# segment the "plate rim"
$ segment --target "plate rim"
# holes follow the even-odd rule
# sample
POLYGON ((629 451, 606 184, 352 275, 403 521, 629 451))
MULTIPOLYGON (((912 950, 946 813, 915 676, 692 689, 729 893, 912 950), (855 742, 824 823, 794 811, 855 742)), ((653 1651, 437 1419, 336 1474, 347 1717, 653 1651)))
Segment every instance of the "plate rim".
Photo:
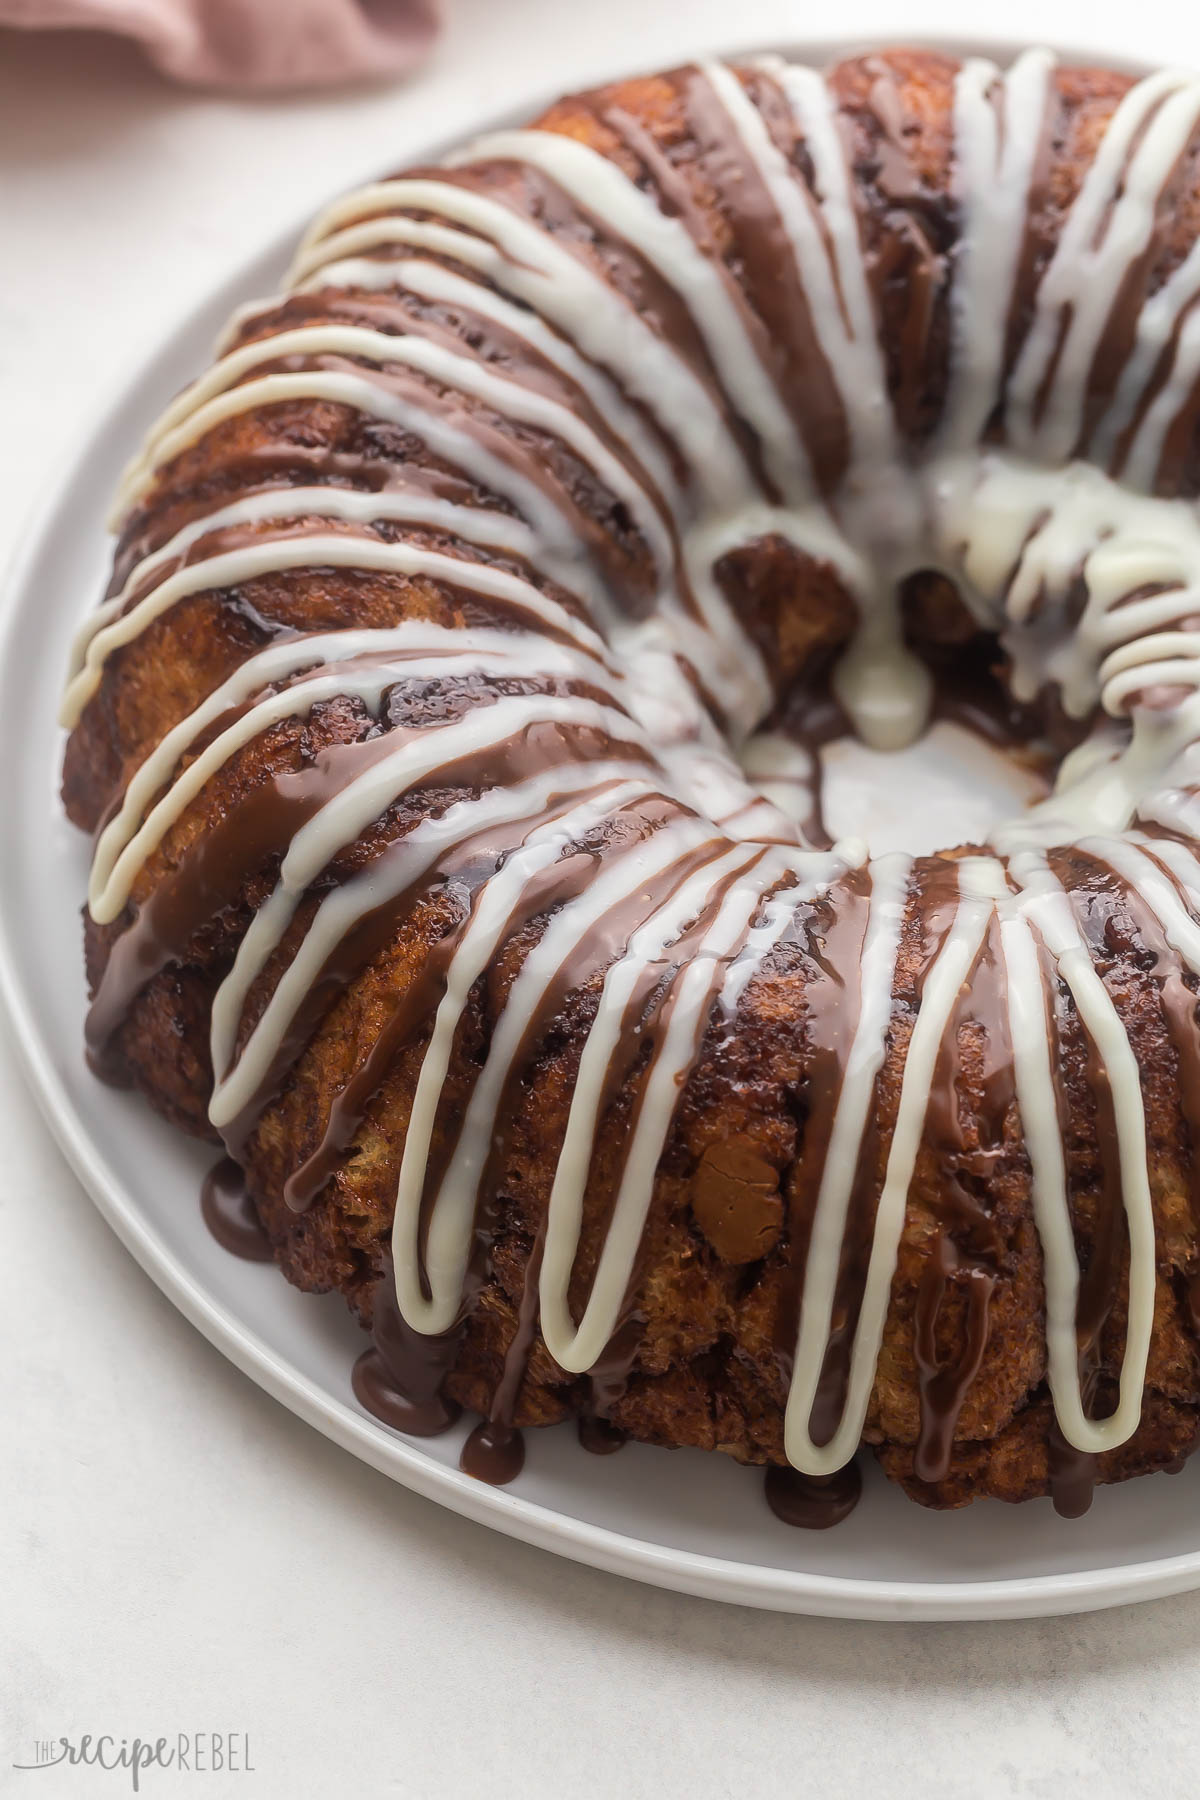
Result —
MULTIPOLYGON (((935 1583, 829 1575, 737 1561, 665 1545, 590 1522, 476 1480, 427 1456, 418 1446, 326 1395, 316 1383, 276 1354, 241 1317, 206 1291, 127 1195, 76 1108, 38 1021, 36 993, 22 972, 21 932, 9 915, 11 898, 0 888, 0 1000, 8 1012, 17 1058, 43 1118, 82 1187, 128 1252, 188 1322, 240 1371, 306 1423, 381 1473, 463 1517, 577 1562, 657 1587, 732 1604, 817 1616, 882 1621, 958 1621, 1062 1615, 1158 1598, 1200 1586, 1200 1551, 1063 1573, 935 1583)), ((74 453, 32 508, 0 587, 0 684, 12 677, 14 641, 36 596, 32 578, 57 520, 140 381, 208 314, 243 297, 255 266, 282 257, 317 210, 310 204, 164 325, 150 350, 120 367, 82 428, 74 453)), ((1000 35, 908 32, 904 43, 1008 61, 1021 46, 1000 35)), ((882 41, 873 33, 790 38, 783 52, 819 60, 859 52, 882 41)), ((550 105, 558 89, 538 89, 517 104, 488 110, 468 128, 477 132, 534 112, 541 91, 550 105)), ((36 759, 0 797, 0 821, 9 809, 13 791, 47 775, 36 759)), ((1104 63, 1104 50, 1056 44, 1063 59, 1104 63)), ((438 155, 464 137, 460 129, 425 142, 425 155, 438 155)), ((1140 73, 1155 64, 1110 52, 1107 65, 1140 73)), ((734 57, 780 48, 778 36, 723 52, 734 57)), ((638 65, 626 58, 608 80, 638 65)))

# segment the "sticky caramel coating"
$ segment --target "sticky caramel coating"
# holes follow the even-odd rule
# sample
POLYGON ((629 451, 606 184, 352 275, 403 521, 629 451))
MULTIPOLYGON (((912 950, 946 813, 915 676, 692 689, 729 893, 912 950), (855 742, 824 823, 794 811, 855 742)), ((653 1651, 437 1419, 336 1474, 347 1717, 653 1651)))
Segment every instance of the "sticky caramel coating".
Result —
MULTIPOLYGON (((643 1331, 629 1382, 609 1411, 615 1425, 647 1443, 720 1449, 747 1463, 782 1463, 796 1256, 815 1203, 806 1014, 833 910, 823 899, 801 909, 797 941, 771 954, 731 1022, 714 1018, 679 1107, 645 1234, 634 1303, 643 1331)), ((1008 1107, 985 1196, 998 1247, 988 1343, 961 1412, 948 1477, 926 1484, 913 1473, 921 1411, 912 1321, 956 1173, 945 1152, 926 1141, 915 1169, 866 1435, 887 1474, 923 1504, 948 1508, 987 1494, 1013 1501, 1047 1493, 1051 1411, 1046 1392, 1041 1266, 1020 1117, 1008 1107)), ((398 1053, 343 1164, 304 1214, 283 1202, 284 1181, 317 1146, 332 1099, 453 919, 446 898, 433 898, 335 1001, 246 1147, 248 1181, 283 1272, 306 1291, 340 1290, 365 1324, 383 1273, 401 1155, 424 1039, 398 1053)), ((114 656, 67 749, 63 794, 71 818, 90 831, 152 746, 263 641, 263 623, 313 630, 425 617, 451 624, 490 622, 478 603, 429 580, 316 570, 261 578, 228 595, 188 598, 114 656)), ((1098 929, 1098 965, 1142 1066, 1160 1274, 1143 1420, 1132 1440, 1099 1462, 1101 1481, 1173 1466, 1197 1440, 1200 1370, 1187 1295, 1199 1248, 1188 1199, 1191 1153, 1159 993, 1122 893, 1085 858, 1061 852, 1055 870, 1098 929)), ((892 54, 920 193, 902 203, 881 191, 872 59, 857 59, 834 72, 871 247, 890 262, 881 329, 902 429, 916 442, 935 425, 947 381, 948 312, 942 283, 920 357, 906 365, 901 351, 914 219, 935 256, 952 248, 950 59, 916 52, 892 54)), ((492 1265, 471 1313, 449 1394, 484 1412, 499 1381, 603 970, 572 996, 520 1085, 496 1192, 492 1265)), ((421 443, 334 405, 311 401, 232 418, 167 466, 124 532, 115 579, 181 525, 252 485, 304 482, 339 459, 438 471, 421 443)), ((252 914, 274 885, 273 863, 141 994, 113 1048, 154 1108, 185 1129, 208 1137, 208 1009, 252 914)), ((785 688, 826 665, 853 627, 853 605, 831 574, 771 539, 728 559, 720 574, 785 688)), ((132 905, 139 905, 243 794, 328 747, 380 729, 349 700, 275 727, 232 760, 170 831, 137 880, 132 905)), ((1055 77, 1059 116, 1021 292, 1027 321, 1035 268, 1046 258, 1126 77, 1067 69, 1055 77)), ((947 858, 916 863, 872 1140, 876 1191, 882 1178, 923 966, 930 901, 946 878, 947 858)), ((1066 1148, 1083 1265, 1094 1249, 1101 1177, 1084 1039, 1064 989, 1062 1086, 1069 1114, 1066 1148)), ((471 996, 448 1082, 448 1113, 456 1111, 525 953, 545 922, 535 920, 504 952, 471 996)), ((672 84, 655 78, 614 87, 610 99, 648 128, 690 178, 721 255, 729 229, 690 162, 686 128, 672 84)), ((626 1089, 607 1118, 589 1184, 571 1301, 581 1307, 603 1238, 631 1099, 626 1089)), ((650 593, 649 556, 562 445, 522 427, 583 503, 606 521, 604 554, 632 592, 650 593)), ((549 1424, 590 1406, 587 1379, 564 1375, 536 1341, 516 1408, 517 1425, 549 1424)), ((462 796, 445 788, 406 797, 331 869, 343 879, 429 811, 462 796)), ((1154 284, 1180 260, 1200 227, 1194 152, 1183 166, 1154 284)), ((981 1028, 968 1017, 958 1028, 958 1105, 968 1139, 984 1107, 981 1028)), ((355 319, 353 297, 298 296, 243 330, 247 342, 278 320, 355 319)), ((541 122, 621 158, 592 105, 565 100, 541 122)), ((938 1353, 953 1359, 965 1333, 965 1287, 951 1278, 937 1322, 938 1353)), ((1120 1297, 1100 1342, 1101 1401, 1119 1372, 1125 1310, 1120 1297)), ((126 916, 113 928, 86 923, 88 974, 94 988, 126 916)), ((249 1011, 255 1018, 316 901, 301 910, 249 1011)), ((538 197, 509 166, 488 176, 534 213, 538 197)), ((1196 492, 1200 463, 1193 441, 1177 465, 1179 491, 1196 492)), ((501 504, 441 469, 473 501, 501 504)), ((446 695, 414 699, 413 722, 446 695)), ((1103 357, 1092 380, 1104 392, 1103 357)))

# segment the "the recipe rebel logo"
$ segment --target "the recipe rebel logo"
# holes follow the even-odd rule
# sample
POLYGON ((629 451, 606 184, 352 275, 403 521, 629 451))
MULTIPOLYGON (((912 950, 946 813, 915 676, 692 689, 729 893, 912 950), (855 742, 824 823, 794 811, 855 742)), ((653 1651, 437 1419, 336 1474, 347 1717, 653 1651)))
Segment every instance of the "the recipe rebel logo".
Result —
POLYGON ((141 1792, 142 1775, 155 1770, 172 1770, 177 1773, 230 1775, 255 1772, 248 1733, 210 1731, 160 1736, 153 1739, 87 1733, 74 1738, 63 1735, 35 1741, 32 1760, 13 1761, 14 1770, 34 1772, 54 1767, 126 1773, 133 1793, 141 1792))

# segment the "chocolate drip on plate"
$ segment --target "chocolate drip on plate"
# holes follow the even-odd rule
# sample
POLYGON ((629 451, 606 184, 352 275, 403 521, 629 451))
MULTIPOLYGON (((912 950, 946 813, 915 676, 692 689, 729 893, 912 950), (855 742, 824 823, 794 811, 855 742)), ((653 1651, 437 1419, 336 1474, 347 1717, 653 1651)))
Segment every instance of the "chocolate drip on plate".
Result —
POLYGON ((272 1247, 259 1219, 254 1203, 246 1189, 243 1172, 231 1158, 223 1158, 205 1176, 201 1191, 201 1208, 204 1221, 213 1237, 224 1249, 245 1260, 267 1262, 273 1261, 272 1247))
POLYGON ((526 1261, 515 1328, 505 1354, 501 1378, 491 1401, 489 1416, 471 1431, 462 1449, 459 1466, 464 1472, 491 1485, 506 1485, 517 1477, 524 1466, 525 1452, 523 1433, 512 1423, 537 1335, 538 1311, 538 1278, 542 1260, 543 1238, 539 1234, 526 1261))
POLYGON ((413 1436, 436 1436, 449 1429, 461 1415, 459 1405, 443 1393, 445 1378, 454 1365, 461 1346, 461 1331, 455 1330, 440 1337, 427 1337, 409 1328, 398 1307, 390 1261, 375 1286, 373 1310, 373 1345, 356 1360, 352 1376, 353 1391, 360 1404, 383 1423, 413 1436))
MULTIPOLYGON (((1050 1493, 1055 1512, 1062 1518, 1074 1519, 1084 1516, 1092 1505, 1096 1480, 1097 1458, 1094 1453, 1079 1450, 1067 1443, 1056 1423, 1051 1426, 1048 1448, 1048 1466, 1050 1493)), ((1088 1390, 1085 1384, 1085 1399, 1088 1390)))
POLYGON ((120 1060, 108 1053, 105 1047, 88 1043, 85 1047, 84 1058, 88 1070, 97 1080, 117 1091, 128 1091, 134 1085, 127 1068, 120 1060))
POLYGON ((628 1441, 628 1434, 601 1417, 587 1414, 580 1416, 577 1422, 577 1433, 580 1446, 591 1454, 605 1456, 618 1452, 628 1441))
POLYGON ((506 1486, 518 1477, 524 1467, 525 1449, 522 1433, 512 1426, 485 1419, 470 1433, 462 1449, 459 1465, 463 1472, 492 1486, 506 1486))
POLYGON ((768 1506, 777 1519, 788 1526, 817 1530, 829 1529, 845 1520, 856 1507, 861 1497, 862 1479, 857 1463, 853 1462, 833 1475, 826 1477, 807 1476, 792 1468, 773 1466, 766 1471, 764 1490, 768 1506))

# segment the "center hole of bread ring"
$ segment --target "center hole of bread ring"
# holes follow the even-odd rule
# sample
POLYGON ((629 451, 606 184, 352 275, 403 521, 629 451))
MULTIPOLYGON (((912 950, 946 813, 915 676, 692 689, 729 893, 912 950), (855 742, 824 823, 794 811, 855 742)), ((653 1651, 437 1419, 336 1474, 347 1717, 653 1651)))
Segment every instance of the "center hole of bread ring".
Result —
POLYGON ((873 856, 899 850, 922 856, 953 845, 988 842, 993 828, 1047 797, 1058 761, 1078 735, 1046 709, 1016 704, 1004 680, 1006 659, 995 634, 977 630, 948 580, 931 572, 914 576, 902 586, 900 607, 906 648, 929 670, 933 696, 927 720, 912 740, 885 749, 865 744, 839 700, 833 670, 823 658, 816 662, 740 749, 739 763, 754 788, 800 826, 810 842, 828 842, 851 837, 865 840, 873 856))
POLYGON ((920 856, 957 843, 986 843, 993 828, 1047 793, 1047 785, 1034 770, 968 727, 939 720, 913 746, 894 752, 875 752, 849 736, 832 742, 821 751, 823 815, 834 837, 861 836, 874 856, 901 849, 920 856))

